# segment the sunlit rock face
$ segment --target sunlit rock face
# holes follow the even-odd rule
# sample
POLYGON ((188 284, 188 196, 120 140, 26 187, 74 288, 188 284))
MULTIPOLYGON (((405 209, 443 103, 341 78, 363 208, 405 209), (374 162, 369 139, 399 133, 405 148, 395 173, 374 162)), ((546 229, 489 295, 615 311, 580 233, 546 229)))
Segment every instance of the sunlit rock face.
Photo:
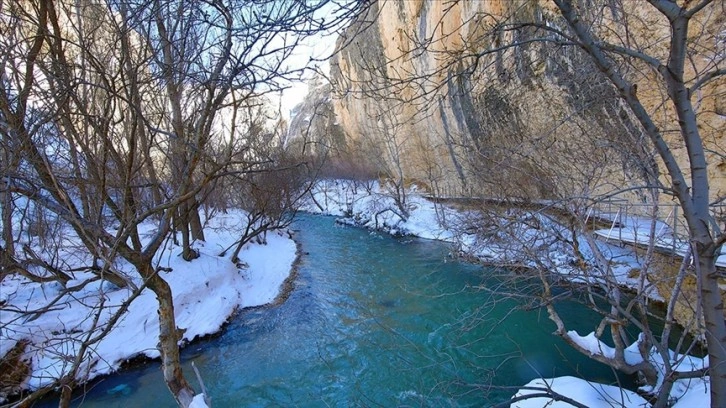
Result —
MULTIPOLYGON (((406 178, 441 193, 552 199, 609 192, 659 180, 668 185, 663 164, 654 159, 636 120, 623 105, 616 90, 579 49, 565 44, 568 40, 553 30, 566 31, 566 24, 552 3, 544 0, 500 0, 447 2, 421 1, 384 1, 376 4, 338 40, 341 50, 331 63, 335 113, 349 146, 365 149, 384 173, 400 167, 406 178)), ((618 45, 636 47, 665 63, 668 58, 668 21, 645 3, 598 0, 584 10, 583 19, 603 22, 596 29, 598 35, 618 45)), ((722 78, 710 82, 692 97, 706 145, 713 199, 726 195, 726 141, 723 137, 726 111, 722 96, 726 86, 722 78)), ((641 62, 630 64, 618 62, 627 79, 638 85, 635 91, 667 139, 682 166, 687 167, 686 152, 677 132, 679 126, 672 108, 663 101, 667 93, 653 68, 641 62)), ((687 66, 686 79, 714 69, 714 59, 723 61, 725 36, 722 5, 714 5, 691 24, 692 62, 687 66)), ((625 194, 627 198, 637 201, 651 200, 646 192, 625 194)))

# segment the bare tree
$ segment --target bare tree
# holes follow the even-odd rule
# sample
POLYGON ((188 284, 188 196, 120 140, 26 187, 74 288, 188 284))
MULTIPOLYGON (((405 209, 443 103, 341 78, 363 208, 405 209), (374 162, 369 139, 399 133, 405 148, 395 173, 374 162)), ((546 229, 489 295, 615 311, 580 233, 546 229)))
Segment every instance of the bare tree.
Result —
POLYGON ((410 180, 407 176, 407 165, 405 161, 410 159, 405 153, 407 149, 407 140, 400 134, 401 112, 395 105, 383 103, 376 115, 372 117, 368 132, 363 136, 368 150, 371 155, 371 160, 379 171, 379 177, 382 184, 382 189, 394 200, 395 208, 381 210, 395 212, 403 221, 409 218, 409 210, 407 200, 407 190, 410 180))
MULTIPOLYGON (((666 363, 664 385, 656 391, 658 404, 665 407, 673 380, 710 374, 712 407, 724 405, 726 335, 715 261, 726 238, 708 205, 720 199, 709 190, 720 174, 708 161, 718 163, 719 142, 724 137, 714 118, 716 100, 723 95, 723 20, 724 4, 708 0, 682 3, 654 0, 646 4, 616 1, 584 2, 557 0, 545 6, 533 1, 498 7, 486 1, 470 7, 459 2, 404 4, 381 2, 361 20, 374 21, 370 29, 340 53, 334 66, 341 101, 337 109, 375 121, 371 106, 399 103, 403 110, 420 112, 403 121, 403 134, 412 139, 427 126, 443 131, 429 133, 441 138, 421 146, 449 146, 448 180, 458 180, 460 191, 482 198, 484 216, 472 221, 486 245, 494 245, 493 261, 529 266, 543 287, 542 304, 558 327, 557 334, 585 353, 622 371, 641 374, 653 385, 657 369, 647 355, 654 349, 666 363), (681 366, 669 353, 675 341, 677 354, 691 351, 694 343, 674 335, 673 309, 686 295, 682 283, 689 270, 686 261, 668 278, 655 275, 656 222, 668 197, 675 197, 687 223, 698 288, 693 309, 696 336, 701 318, 709 354, 708 371, 681 366), (621 288, 623 283, 613 270, 618 260, 603 251, 592 230, 594 210, 618 196, 643 205, 643 216, 651 219, 649 240, 634 294, 621 288), (602 313, 603 319, 593 333, 599 339, 611 332, 612 358, 587 350, 556 313, 555 300, 565 296, 553 290, 564 267, 576 282, 586 282, 584 303, 602 313), (667 291, 669 310, 664 330, 649 325, 649 293, 656 284, 667 291), (635 344, 642 361, 631 365, 624 357, 627 348, 635 344), (395 32, 395 27, 381 25, 380 15, 391 21, 417 29, 395 32), (626 339, 624 325, 636 326, 643 338, 626 339), (569 260, 552 255, 553 249, 569 260)), ((408 177, 421 177, 427 169, 413 168, 408 177)))
POLYGON ((711 381, 711 406, 722 406, 726 404, 726 323, 723 317, 723 302, 715 262, 726 236, 716 223, 709 209, 710 195, 710 181, 698 117, 691 99, 707 84, 726 73, 722 67, 724 56, 716 54, 710 57, 704 66, 693 66, 686 75, 686 64, 694 60, 693 37, 689 36, 689 26, 700 14, 724 12, 723 5, 709 0, 680 6, 672 2, 652 0, 649 4, 666 19, 670 26, 670 42, 667 57, 647 54, 638 49, 628 48, 626 44, 612 44, 604 41, 589 30, 587 21, 582 19, 583 14, 569 1, 556 1, 557 6, 579 41, 578 45, 585 50, 597 66, 615 86, 650 140, 667 170, 672 192, 678 200, 689 229, 689 237, 696 263, 696 276, 699 283, 699 299, 702 309, 709 355, 709 373, 711 381), (621 58, 634 59, 646 64, 660 76, 659 81, 667 90, 667 103, 671 104, 675 115, 671 120, 676 123, 679 135, 674 142, 684 143, 687 149, 687 164, 679 163, 662 133, 638 96, 637 86, 616 69, 615 61, 621 58), (686 180, 685 169, 690 173, 690 182, 686 180))
MULTIPOLYGON (((184 260, 195 258, 191 240, 204 238, 198 209, 218 179, 274 169, 260 165, 271 158, 256 157, 241 140, 256 135, 239 132, 218 132, 221 111, 239 109, 239 100, 250 101, 280 88, 299 68, 286 63, 303 38, 338 27, 362 8, 361 3, 287 2, 224 3, 219 1, 89 2, 43 1, 3 3, 0 7, 3 28, 0 103, 3 154, 14 158, 2 163, 3 234, 2 263, 18 272, 28 272, 23 265, 32 257, 41 267, 37 277, 44 279, 48 270, 60 282, 67 273, 46 260, 54 254, 25 251, 25 260, 18 260, 13 220, 21 209, 12 203, 19 196, 29 201, 39 214, 48 214, 61 230, 79 239, 86 254, 83 268, 120 287, 147 288, 154 292, 159 303, 159 347, 165 381, 180 406, 188 406, 195 393, 180 369, 179 354, 180 333, 175 324, 172 292, 153 261, 174 228, 181 233, 184 260), (156 226, 152 237, 143 237, 140 224, 153 222, 156 226), (117 270, 116 259, 123 259, 133 266, 134 272, 117 270)), ((80 362, 98 338, 89 334, 75 361, 80 362)), ((77 364, 61 382, 70 388, 74 384, 77 364)), ((63 393, 62 404, 67 404, 69 393, 63 393)))

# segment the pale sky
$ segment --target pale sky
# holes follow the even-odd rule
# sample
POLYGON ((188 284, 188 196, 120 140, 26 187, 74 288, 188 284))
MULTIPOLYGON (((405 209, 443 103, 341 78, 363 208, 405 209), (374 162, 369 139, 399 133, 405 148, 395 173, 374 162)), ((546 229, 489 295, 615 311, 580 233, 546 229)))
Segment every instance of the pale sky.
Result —
MULTIPOLYGON (((329 34, 327 35, 317 35, 306 40, 305 43, 297 48, 295 53, 288 61, 290 66, 302 67, 306 65, 310 58, 322 59, 328 57, 333 53, 337 36, 329 34)), ((306 70, 302 80, 292 82, 290 87, 283 92, 281 100, 271 97, 276 105, 281 102, 282 112, 283 116, 289 120, 289 113, 295 106, 303 101, 307 93, 307 85, 305 81, 310 79, 315 73, 311 70, 306 70)), ((327 60, 323 62, 314 62, 310 64, 311 67, 317 65, 319 69, 327 75, 329 72, 329 64, 327 60)))

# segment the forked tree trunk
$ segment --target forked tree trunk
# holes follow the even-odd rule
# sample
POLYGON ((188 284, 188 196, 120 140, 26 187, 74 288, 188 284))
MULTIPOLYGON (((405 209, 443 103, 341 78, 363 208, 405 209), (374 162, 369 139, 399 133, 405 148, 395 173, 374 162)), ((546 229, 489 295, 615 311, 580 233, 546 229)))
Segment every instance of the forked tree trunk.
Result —
POLYGON ((182 258, 186 261, 190 261, 197 258, 198 254, 191 246, 190 222, 189 211, 189 205, 187 201, 186 203, 181 204, 177 212, 178 216, 176 225, 178 230, 181 234, 182 240, 181 244, 182 246, 182 258))
MULTIPOLYGON (((703 142, 700 134, 698 122, 690 99, 693 90, 686 86, 684 68, 687 60, 688 34, 689 21, 698 12, 703 10, 707 3, 690 4, 684 3, 683 9, 678 3, 668 0, 649 0, 650 4, 667 17, 671 27, 671 34, 667 65, 653 58, 644 60, 659 72, 668 90, 668 100, 675 110, 682 143, 686 146, 690 184, 686 180, 686 176, 661 132, 638 98, 635 87, 625 79, 613 62, 606 55, 600 43, 592 34, 585 22, 574 8, 571 0, 553 0, 580 41, 580 46, 591 56, 593 61, 618 89, 622 98, 637 118, 667 168, 673 191, 678 200, 689 228, 689 238, 696 248, 697 264, 698 294, 706 330, 706 336, 709 358, 710 394, 712 407, 726 407, 726 325, 723 314, 724 307, 715 266, 716 242, 711 230, 711 218, 709 212, 709 177, 703 142)), ((625 49, 618 50, 633 58, 643 58, 644 54, 625 49)))

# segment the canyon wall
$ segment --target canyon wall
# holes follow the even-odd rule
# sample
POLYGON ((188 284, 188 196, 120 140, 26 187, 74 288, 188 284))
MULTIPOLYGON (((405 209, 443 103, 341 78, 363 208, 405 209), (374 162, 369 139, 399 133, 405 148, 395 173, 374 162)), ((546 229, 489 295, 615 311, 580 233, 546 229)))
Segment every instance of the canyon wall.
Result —
MULTIPOLYGON (((385 176, 398 175, 440 194, 556 199, 577 196, 595 196, 659 181, 668 187, 664 166, 654 159, 649 142, 609 81, 592 64, 589 57, 555 31, 568 32, 566 24, 550 0, 494 0, 449 2, 419 1, 378 1, 338 40, 340 50, 331 63, 334 110, 349 146, 354 146, 373 161, 369 164, 385 176)), ((597 0, 581 11, 598 36, 649 54, 665 62, 668 55, 669 28, 667 20, 646 3, 597 0)), ((714 201, 726 194, 725 82, 722 78, 708 82, 693 98, 706 148, 714 201)), ((624 58, 617 62, 656 122, 683 167, 687 168, 686 150, 680 143, 676 119, 656 70, 639 61, 624 58)), ((691 24, 689 79, 724 63, 724 4, 716 2, 691 24)), ((634 189, 622 194, 631 201, 651 200, 648 191, 634 189)))

